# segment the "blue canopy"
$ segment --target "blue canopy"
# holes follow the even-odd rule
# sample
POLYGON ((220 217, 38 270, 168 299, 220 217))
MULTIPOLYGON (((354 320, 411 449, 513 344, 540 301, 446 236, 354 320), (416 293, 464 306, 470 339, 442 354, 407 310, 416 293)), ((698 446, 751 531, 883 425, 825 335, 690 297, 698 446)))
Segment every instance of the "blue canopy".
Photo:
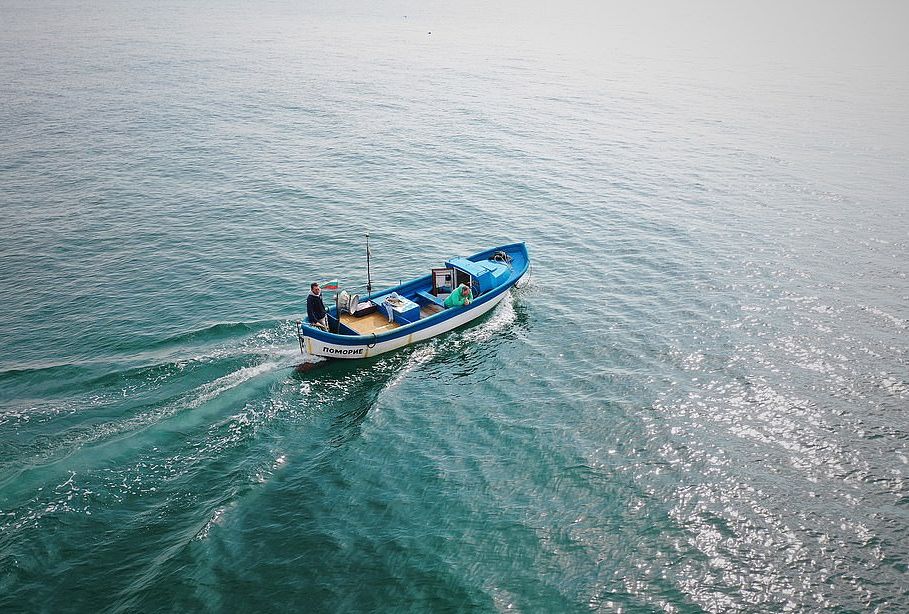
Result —
POLYGON ((455 268, 469 274, 479 285, 479 292, 483 293, 499 285, 510 273, 509 268, 504 264, 487 260, 483 260, 476 262, 463 257, 456 257, 446 261, 447 268, 455 268))

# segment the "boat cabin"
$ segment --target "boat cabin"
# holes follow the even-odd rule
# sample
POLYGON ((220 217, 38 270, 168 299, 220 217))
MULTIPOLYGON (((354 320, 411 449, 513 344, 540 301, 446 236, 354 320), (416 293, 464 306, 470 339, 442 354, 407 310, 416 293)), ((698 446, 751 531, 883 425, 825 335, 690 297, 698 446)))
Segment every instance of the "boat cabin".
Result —
POLYGON ((462 283, 471 288, 476 297, 504 283, 510 273, 508 266, 500 262, 489 260, 483 260, 475 262, 462 257, 457 257, 449 260, 445 263, 449 270, 453 270, 456 276, 455 287, 462 283))

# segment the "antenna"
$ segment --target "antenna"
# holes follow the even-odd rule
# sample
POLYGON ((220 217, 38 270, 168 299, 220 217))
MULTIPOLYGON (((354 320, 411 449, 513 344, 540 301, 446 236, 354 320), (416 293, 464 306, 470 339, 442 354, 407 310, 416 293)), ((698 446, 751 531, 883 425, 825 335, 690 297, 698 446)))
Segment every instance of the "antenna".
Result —
POLYGON ((370 258, 369 237, 369 233, 366 233, 366 245, 367 267, 367 285, 366 287, 367 291, 367 295, 370 295, 372 289, 370 267, 370 258))

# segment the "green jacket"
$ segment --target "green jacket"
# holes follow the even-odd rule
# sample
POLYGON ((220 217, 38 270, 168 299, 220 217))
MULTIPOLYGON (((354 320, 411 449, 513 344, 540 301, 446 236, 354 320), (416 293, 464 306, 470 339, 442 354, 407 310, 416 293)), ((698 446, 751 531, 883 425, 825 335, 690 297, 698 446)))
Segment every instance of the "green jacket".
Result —
POLYGON ((446 298, 443 304, 445 308, 459 307, 468 304, 473 298, 472 293, 469 289, 466 298, 462 293, 462 289, 466 288, 465 284, 461 284, 446 298))

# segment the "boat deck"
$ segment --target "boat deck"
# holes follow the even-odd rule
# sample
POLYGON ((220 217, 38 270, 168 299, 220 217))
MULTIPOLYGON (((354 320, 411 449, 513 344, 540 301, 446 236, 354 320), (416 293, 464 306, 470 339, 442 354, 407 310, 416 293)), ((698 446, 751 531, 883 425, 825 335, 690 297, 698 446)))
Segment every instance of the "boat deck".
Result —
POLYGON ((397 323, 388 321, 387 317, 383 313, 375 312, 364 316, 356 317, 349 314, 341 314, 341 322, 345 325, 361 334, 368 334, 388 331, 401 326, 397 323))
MULTIPOLYGON (((346 326, 354 330, 360 334, 368 334, 384 332, 400 327, 401 325, 395 322, 388 322, 387 318, 383 313, 375 312, 364 316, 356 317, 346 313, 341 315, 341 322, 346 326)), ((442 307, 435 305, 421 306, 420 313, 422 319, 444 310, 442 307)))
POLYGON ((420 311, 421 315, 421 318, 425 318, 435 314, 439 312, 444 311, 443 307, 436 305, 427 305, 422 307, 420 311))

